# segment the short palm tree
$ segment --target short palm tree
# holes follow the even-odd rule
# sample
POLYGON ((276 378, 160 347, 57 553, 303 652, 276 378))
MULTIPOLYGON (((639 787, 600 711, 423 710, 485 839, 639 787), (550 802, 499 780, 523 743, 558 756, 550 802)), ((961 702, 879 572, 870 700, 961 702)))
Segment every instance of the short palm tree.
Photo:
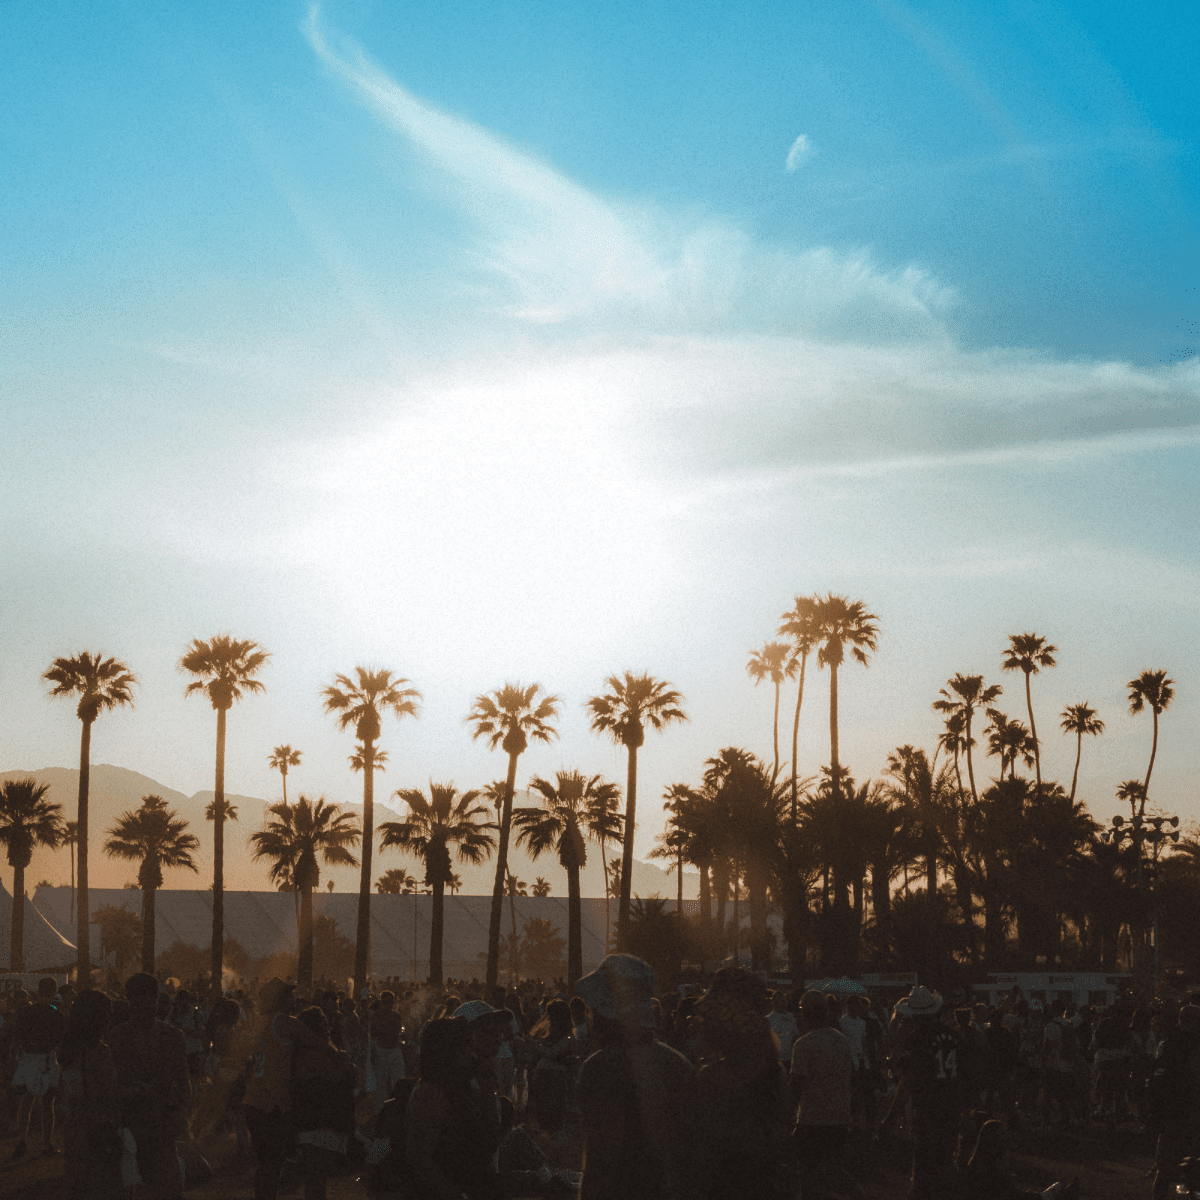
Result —
POLYGON ((214 798, 211 809, 214 826, 214 862, 211 970, 211 986, 215 997, 222 995, 224 923, 224 822, 229 817, 225 797, 226 717, 234 702, 240 700, 244 694, 264 691, 264 685, 255 677, 271 655, 254 641, 234 639, 228 635, 217 635, 207 641, 193 639, 179 663, 179 669, 196 677, 185 689, 185 695, 204 693, 217 714, 214 798))
POLYGON ((1143 786, 1147 796, 1156 755, 1158 736, 1158 717, 1170 704, 1174 697, 1174 681, 1168 678, 1166 670, 1146 670, 1127 684, 1129 695, 1129 710, 1134 716, 1149 706, 1153 715, 1153 737, 1151 755, 1143 786))
POLYGON ((510 901, 510 913, 512 929, 510 945, 511 953, 511 968, 514 983, 518 979, 520 972, 520 942, 518 938, 515 911, 515 898, 520 897, 526 897, 528 893, 527 884, 510 871, 506 871, 505 878, 505 893, 510 901))
POLYGON ((6 847, 8 864, 14 868, 9 971, 21 972, 25 969, 23 949, 24 917, 24 874, 36 845, 54 847, 60 844, 64 831, 61 804, 45 799, 50 786, 39 783, 32 778, 5 781, 0 788, 0 843, 6 847))
POLYGON ((77 963, 78 987, 85 987, 90 971, 89 937, 90 927, 88 853, 89 827, 88 823, 91 726, 100 713, 121 706, 133 703, 132 687, 138 682, 124 662, 85 651, 73 658, 57 657, 41 678, 52 685, 50 696, 78 696, 77 716, 82 723, 77 820, 78 834, 78 866, 77 963))
POLYGON ((495 988, 499 969, 500 925, 508 864, 507 859, 511 828, 513 798, 518 757, 527 749, 529 738, 547 742, 557 735, 551 723, 557 717, 559 698, 552 695, 541 696, 541 686, 508 683, 499 689, 477 696, 466 719, 471 726, 473 739, 486 738, 490 749, 502 748, 508 756, 508 768, 500 812, 496 870, 491 904, 485 986, 488 994, 495 988))
POLYGON ((627 779, 622 854, 621 888, 618 915, 618 939, 629 920, 630 912, 634 836, 636 828, 637 755, 644 740, 646 724, 658 732, 673 722, 682 722, 688 719, 681 706, 684 698, 668 684, 645 673, 638 675, 626 671, 622 677, 612 675, 606 679, 607 692, 587 700, 585 707, 590 711, 592 732, 607 734, 627 751, 627 779))
POLYGON ((794 677, 798 669, 798 663, 792 647, 786 643, 768 641, 760 650, 752 651, 747 666, 747 671, 756 685, 769 678, 774 687, 773 744, 773 761, 772 780, 778 775, 780 765, 779 752, 778 727, 781 685, 783 681, 794 677))
POLYGON ((366 984, 370 960, 370 890, 374 839, 373 778, 380 752, 375 747, 381 732, 381 713, 389 711, 398 719, 416 715, 420 693, 407 685, 409 680, 393 676, 389 669, 369 670, 357 665, 354 679, 338 674, 334 683, 323 690, 325 711, 337 716, 339 727, 344 730, 353 728, 359 744, 357 754, 363 774, 362 856, 357 916, 354 980, 356 996, 366 984))
POLYGON ((1098 718, 1096 711, 1086 702, 1067 706, 1062 713, 1060 727, 1064 733, 1074 733, 1077 737, 1077 754, 1075 762, 1070 793, 1070 802, 1074 803, 1082 746, 1082 738, 1085 734, 1097 736, 1103 733, 1105 726, 1103 721, 1098 718))
POLYGON ((551 884, 544 877, 536 876, 531 893, 534 897, 541 898, 546 898, 550 896, 552 891, 551 884))
POLYGON ((418 882, 405 868, 393 868, 384 872, 376 882, 376 891, 380 894, 412 894, 418 886, 418 882))
POLYGON ((947 688, 939 689, 943 699, 933 702, 932 708, 946 716, 948 730, 952 719, 956 725, 955 736, 959 738, 966 756, 972 800, 978 807, 978 794, 976 788, 971 751, 974 744, 972 736, 972 720, 977 709, 987 707, 1003 693, 999 685, 984 686, 982 675, 964 676, 957 672, 955 677, 948 681, 947 688))
POLYGON ((1014 779, 1017 758, 1021 758, 1027 767, 1036 765, 1036 745, 1029 729, 1018 720, 1010 719, 996 708, 988 708, 987 713, 990 723, 986 731, 988 738, 988 755, 1000 757, 1001 780, 1007 768, 1014 779))
POLYGON ((794 657, 799 659, 799 681, 797 701, 793 721, 791 760, 791 821, 794 827, 798 819, 798 731, 804 688, 807 657, 817 645, 819 634, 818 614, 819 610, 819 599, 815 596, 796 596, 793 608, 782 615, 778 632, 789 636, 792 640, 794 657))
POLYGON ((142 971, 153 975, 155 968, 156 891, 163 885, 163 869, 182 868, 198 871, 193 854, 199 847, 199 838, 187 832, 188 822, 168 807, 164 799, 156 795, 145 795, 138 809, 123 813, 108 834, 103 848, 108 856, 140 863, 138 881, 142 891, 142 971))
POLYGON ((320 885, 319 857, 328 865, 356 867, 358 860, 350 849, 361 840, 361 828, 357 817, 320 797, 314 802, 301 794, 295 805, 280 803, 268 806, 268 823, 249 837, 253 859, 272 859, 269 875, 273 882, 291 881, 300 894, 300 923, 298 929, 298 983, 303 990, 311 986, 313 970, 313 932, 312 891, 320 885))
POLYGON ((290 745, 284 744, 274 747, 268 758, 270 768, 278 770, 281 775, 283 794, 283 802, 287 804, 286 784, 289 768, 300 764, 302 755, 301 751, 293 749, 290 745))
POLYGON ((75 889, 75 849, 78 844, 78 821, 67 821, 63 827, 64 831, 59 844, 69 848, 71 889, 70 904, 70 921, 74 921, 75 889))
POLYGON ((878 628, 876 614, 868 613, 862 600, 851 602, 845 597, 829 594, 817 603, 818 647, 818 667, 828 666, 830 670, 830 755, 831 777, 836 791, 840 777, 840 765, 838 739, 838 672, 848 648, 854 658, 864 666, 868 665, 868 651, 874 652, 877 648, 878 628))
POLYGON ((395 847, 413 854, 424 863, 425 883, 432 891, 431 937, 428 982, 439 986, 443 978, 444 891, 453 876, 451 865, 451 847, 460 863, 482 864, 495 846, 494 824, 488 820, 489 808, 480 802, 480 791, 471 790, 459 795, 453 783, 434 784, 431 780, 428 797, 418 789, 401 789, 394 794, 408 806, 408 820, 382 823, 379 828, 381 850, 395 847))
POLYGON ((1041 789, 1040 749, 1032 706, 1030 679, 1043 668, 1052 668, 1057 665, 1054 655, 1057 651, 1056 647, 1048 643, 1047 639, 1033 632, 1009 636, 1009 646, 1002 660, 1002 669, 1006 671, 1021 670, 1024 675, 1028 714, 1030 718, 1030 734, 1032 741, 1037 787, 1041 789))
POLYGON ((568 983, 571 987, 582 974, 582 911, 579 873, 587 861, 585 838, 591 836, 601 847, 620 836, 619 789, 598 775, 587 777, 575 770, 557 772, 554 783, 536 776, 529 786, 543 797, 545 807, 516 809, 513 814, 517 844, 527 847, 534 861, 547 850, 555 850, 568 878, 568 983))

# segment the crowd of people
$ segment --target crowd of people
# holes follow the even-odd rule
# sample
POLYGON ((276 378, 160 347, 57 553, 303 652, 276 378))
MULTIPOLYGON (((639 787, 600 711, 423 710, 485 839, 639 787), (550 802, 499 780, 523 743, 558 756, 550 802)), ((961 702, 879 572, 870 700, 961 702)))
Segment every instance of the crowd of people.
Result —
POLYGON ((380 1200, 476 1200, 576 1194, 587 1200, 730 1200, 862 1195, 855 1168, 872 1144, 911 1158, 910 1199, 989 1200, 1078 1195, 1078 1181, 1022 1191, 1007 1162, 1006 1137, 1021 1126, 1133 1121, 1159 1136, 1152 1200, 1163 1200, 1200 1128, 1200 1004, 1096 1008, 1024 998, 1016 988, 999 1006, 948 1003, 922 985, 890 1008, 869 997, 769 985, 740 966, 719 969, 705 985, 658 990, 653 970, 638 958, 615 953, 570 988, 528 981, 484 995, 475 980, 436 988, 385 981, 355 996, 324 985, 301 997, 295 984, 275 979, 209 1000, 206 992, 136 973, 115 993, 41 980, 36 996, 18 992, 4 1003, 0 1048, 8 1074, 12 1157, 63 1154, 69 1196, 107 1200, 140 1185, 145 1195, 174 1198, 212 1175, 206 1158, 235 1151, 251 1160, 255 1200, 270 1200, 297 1184, 307 1200, 325 1200, 330 1178, 347 1175, 380 1200))

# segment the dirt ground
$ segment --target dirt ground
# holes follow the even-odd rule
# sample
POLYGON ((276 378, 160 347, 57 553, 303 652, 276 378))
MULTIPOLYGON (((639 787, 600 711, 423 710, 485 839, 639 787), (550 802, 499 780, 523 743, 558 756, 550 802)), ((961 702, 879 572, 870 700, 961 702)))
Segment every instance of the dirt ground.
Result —
MULTIPOLYGON (((1019 1183, 1028 1189, 1041 1189, 1058 1179, 1067 1181, 1078 1174, 1081 1181, 1081 1195, 1089 1200, 1149 1200, 1154 1141, 1130 1124, 1113 1130, 1097 1125, 1082 1125, 1067 1131, 1030 1131, 1011 1134, 1012 1164, 1019 1183)), ((907 1143, 900 1139, 878 1145, 853 1147, 847 1164, 867 1200, 903 1200, 907 1192, 909 1159, 907 1143)), ((0 1141, 0 1197, 9 1200, 73 1200, 64 1193, 62 1158, 33 1156, 11 1162, 15 1141, 11 1138, 0 1141)), ((201 1200, 252 1200, 252 1161, 239 1158, 231 1138, 209 1156, 216 1174, 208 1184, 189 1188, 186 1195, 201 1200)), ((353 1178, 331 1180, 329 1200, 364 1200, 368 1192, 353 1178)))

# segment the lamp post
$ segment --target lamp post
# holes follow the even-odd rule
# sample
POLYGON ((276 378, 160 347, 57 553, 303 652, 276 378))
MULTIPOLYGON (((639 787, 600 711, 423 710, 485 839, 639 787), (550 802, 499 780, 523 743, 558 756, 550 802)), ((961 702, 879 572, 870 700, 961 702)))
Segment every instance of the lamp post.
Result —
MULTIPOLYGON (((1136 814, 1128 823, 1122 815, 1116 815, 1111 820, 1111 828, 1102 835, 1103 839, 1118 844, 1127 838, 1136 849, 1137 883, 1139 893, 1147 881, 1143 873, 1142 846, 1148 842, 1152 848, 1149 879, 1153 905, 1152 935, 1154 951, 1153 994, 1157 995, 1160 972, 1158 877, 1159 856, 1165 842, 1177 843, 1179 839, 1179 816, 1167 816, 1146 817, 1136 814), (1163 826, 1171 826, 1167 831, 1163 826)), ((1137 965, 1135 961, 1135 977, 1137 974, 1137 965)))

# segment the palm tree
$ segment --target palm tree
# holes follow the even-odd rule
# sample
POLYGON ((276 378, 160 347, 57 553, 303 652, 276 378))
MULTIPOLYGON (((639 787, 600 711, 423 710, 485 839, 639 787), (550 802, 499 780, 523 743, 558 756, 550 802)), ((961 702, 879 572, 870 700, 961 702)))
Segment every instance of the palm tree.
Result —
POLYGON ((461 889, 462 885, 462 878, 456 873, 452 872, 447 876, 446 885, 452 896, 456 896, 461 889))
POLYGON ((78 696, 77 716, 82 723, 77 820, 78 836, 77 987, 86 987, 90 971, 89 935, 90 927, 88 856, 88 812, 91 726, 100 713, 133 702, 132 689, 137 680, 122 661, 85 651, 73 658, 56 657, 42 679, 52 685, 50 696, 78 696))
POLYGON ((69 850, 71 887, 69 920, 74 921, 75 887, 75 848, 78 843, 78 821, 69 821, 64 823, 62 836, 59 844, 67 846, 69 850))
POLYGON ((551 894, 551 884, 544 877, 536 876, 531 892, 534 897, 543 898, 548 898, 551 894))
POLYGON ((626 747, 628 759, 620 899, 618 914, 618 939, 629 919, 630 911, 634 833, 636 828, 637 753, 644 740, 645 724, 660 732, 668 723, 687 721, 687 717, 680 706, 684 698, 667 683, 653 678, 647 672, 637 676, 626 670, 622 679, 614 675, 606 679, 607 693, 588 699, 585 707, 591 712, 591 727, 594 732, 609 734, 615 742, 626 747))
POLYGON ((392 868, 383 873, 376 882, 376 889, 379 894, 412 894, 417 885, 417 880, 402 868, 392 868))
POLYGON ((366 984, 370 960, 370 893, 374 837, 373 778, 380 752, 376 751, 376 743, 381 733, 381 713, 391 711, 397 719, 416 715, 420 693, 407 685, 409 679, 394 677, 389 669, 369 670, 356 665, 354 681, 344 674, 337 675, 334 683, 323 690, 325 712, 337 715, 340 730, 353 728, 359 743, 357 754, 363 773, 362 857, 357 914, 354 983, 356 996, 366 984))
POLYGON ((506 871, 505 880, 505 892, 510 900, 510 914, 512 927, 511 942, 511 953, 512 975, 515 982, 519 976, 520 960, 520 944, 518 939, 515 912, 515 898, 528 896, 527 884, 510 871, 506 871))
POLYGON ((266 858, 274 860, 268 873, 273 882, 291 881, 300 894, 300 924, 298 928, 298 983, 303 990, 311 987, 313 971, 313 932, 312 891, 320 885, 319 856, 327 865, 356 866, 359 862, 349 848, 360 842, 361 828, 355 815, 320 797, 314 802, 301 794, 296 804, 278 803, 267 807, 268 821, 262 829, 253 833, 249 840, 255 860, 266 858))
POLYGON ((576 770, 557 772, 555 783, 536 776, 529 786, 543 797, 545 808, 517 808, 513 813, 517 844, 527 847, 534 861, 545 851, 555 849, 568 878, 568 985, 572 986, 582 974, 582 911, 579 875, 587 860, 585 834, 601 845, 620 836, 621 820, 618 810, 619 789, 599 775, 588 777, 576 770))
POLYGON ((1131 714, 1136 715, 1149 705, 1153 715, 1153 737, 1151 755, 1143 786, 1147 796, 1157 749, 1159 716, 1170 704, 1174 697, 1174 681, 1168 678, 1166 670, 1146 670, 1126 685, 1129 691, 1129 709, 1131 714))
POLYGON ((23 950, 25 887, 24 874, 36 845, 54 847, 59 845, 64 833, 61 804, 45 799, 50 785, 38 783, 34 778, 5 781, 0 788, 0 843, 6 847, 8 864, 14 868, 9 971, 23 972, 25 968, 23 950))
POLYGON ((156 891, 163 885, 163 868, 184 868, 199 871, 192 854, 201 844, 196 836, 187 832, 188 824, 157 795, 145 795, 139 809, 123 813, 109 832, 104 847, 105 853, 111 857, 140 862, 138 882, 142 890, 142 971, 153 975, 155 968, 156 891))
POLYGON ((459 862, 479 865, 488 857, 495 844, 487 806, 479 802, 481 791, 471 790, 459 795, 453 783, 431 784, 428 798, 418 789, 398 790, 394 795, 408 806, 409 816, 406 821, 380 824, 380 849, 396 847, 418 856, 425 866, 424 883, 433 890, 428 983, 440 986, 443 977, 442 962, 444 920, 444 890, 452 875, 450 848, 454 847, 459 862))
MULTIPOLYGON (((501 748, 508 754, 508 768, 499 816, 499 836, 496 871, 491 904, 485 986, 488 994, 495 988, 499 969, 500 930, 511 825, 513 798, 518 757, 526 750, 530 738, 549 743, 556 734, 551 722, 557 717, 559 698, 553 695, 538 696, 542 690, 539 684, 523 685, 507 683, 499 689, 477 696, 466 719, 471 726, 473 739, 486 738, 490 749, 501 748)), ((487 795, 494 797, 494 788, 487 795)))
POLYGON ((226 715, 232 705, 246 693, 259 693, 265 686, 255 677, 270 656, 255 641, 234 639, 227 635, 218 635, 207 641, 194 638, 179 664, 180 669, 197 677, 185 688, 185 696, 200 692, 207 695, 217 716, 214 799, 211 809, 214 826, 214 863, 211 980, 214 997, 222 995, 224 922, 224 825, 227 815, 224 787, 226 715))
POLYGON ((761 650, 752 651, 746 670, 756 685, 766 679, 770 679, 774 687, 773 746, 773 761, 772 780, 778 775, 780 763, 779 756, 778 726, 781 684, 786 679, 792 678, 797 674, 798 666, 792 647, 785 643, 768 641, 761 650))
POLYGON ((1011 720, 996 708, 989 708, 986 713, 991 723, 985 731, 988 736, 988 755, 1000 757, 1002 780, 1006 769, 1010 771, 1011 777, 1015 778, 1015 766, 1018 758, 1022 758, 1027 768, 1036 764, 1036 745, 1029 729, 1016 719, 1011 720))
POLYGON ((796 596, 793 609, 783 614, 778 632, 792 637, 794 656, 800 660, 798 696, 793 720, 791 766, 791 821, 794 826, 798 818, 798 729, 804 689, 806 662, 819 637, 818 615, 819 601, 816 596, 796 596))
POLYGON ((270 768, 278 770, 281 776, 283 791, 283 802, 287 804, 286 783, 289 767, 299 765, 301 760, 301 751, 295 750, 289 745, 285 744, 274 747, 268 758, 270 768))
POLYGON ((1077 754, 1072 779, 1069 801, 1074 802, 1082 745, 1083 734, 1098 736, 1105 730, 1104 722, 1098 718, 1096 711, 1086 701, 1080 704, 1070 705, 1063 710, 1060 727, 1064 733, 1074 733, 1077 737, 1077 754))
POLYGON ((983 686, 983 675, 964 676, 957 672, 955 677, 948 681, 948 688, 939 689, 943 699, 933 702, 932 708, 946 715, 949 730, 950 719, 954 719, 957 726, 955 736, 961 738, 961 744, 966 754, 972 801, 978 806, 978 794, 976 789, 971 751, 974 744, 971 727, 974 714, 978 708, 985 708, 1002 694, 1002 688, 998 685, 983 686))
POLYGON ((703 801, 702 795, 685 783, 675 783, 668 786, 663 793, 664 811, 668 813, 668 823, 657 839, 658 845, 651 852, 650 857, 674 861, 677 873, 677 913, 683 914, 683 868, 695 835, 689 826, 688 815, 693 806, 703 801))
POLYGON ((1028 713, 1030 718, 1030 733, 1032 740, 1037 787, 1041 789, 1040 751, 1031 699, 1030 677, 1042 668, 1052 668, 1057 665, 1054 655, 1058 649, 1047 642, 1046 638, 1032 632, 1009 636, 1009 646, 1002 661, 1002 669, 1006 671, 1021 670, 1024 674, 1028 713))
POLYGON ((878 628, 876 616, 866 611, 862 601, 849 602, 847 598, 829 594, 817 604, 818 637, 820 644, 818 651, 818 667, 830 666, 830 715, 831 779, 836 790, 839 778, 840 764, 838 749, 838 669, 844 660, 847 647, 861 665, 868 666, 868 651, 874 652, 877 647, 878 628))

